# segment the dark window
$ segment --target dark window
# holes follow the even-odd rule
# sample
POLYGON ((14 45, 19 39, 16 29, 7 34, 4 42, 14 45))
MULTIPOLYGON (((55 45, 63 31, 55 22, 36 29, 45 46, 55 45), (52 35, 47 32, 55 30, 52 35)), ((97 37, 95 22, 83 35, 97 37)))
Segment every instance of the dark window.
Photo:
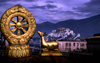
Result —
POLYGON ((69 51, 71 51, 71 48, 69 48, 69 51))
POLYGON ((75 46, 75 43, 73 43, 73 46, 75 46))
POLYGON ((80 46, 84 46, 84 43, 80 43, 80 46))
POLYGON ((69 49, 65 48, 66 51, 69 49))
POLYGON ((71 46, 71 43, 69 43, 69 46, 71 46))
POLYGON ((79 43, 77 43, 77 46, 79 46, 79 43))
POLYGON ((66 46, 68 46, 68 43, 66 43, 66 46))

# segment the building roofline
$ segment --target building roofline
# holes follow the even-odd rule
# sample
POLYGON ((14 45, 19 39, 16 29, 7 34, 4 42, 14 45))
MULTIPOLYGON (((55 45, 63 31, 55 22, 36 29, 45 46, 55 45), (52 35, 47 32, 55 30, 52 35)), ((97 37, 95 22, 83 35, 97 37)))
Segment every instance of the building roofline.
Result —
POLYGON ((92 37, 86 38, 87 39, 99 38, 100 38, 100 36, 96 36, 92 37))
POLYGON ((88 42, 86 41, 56 41, 59 42, 88 42))

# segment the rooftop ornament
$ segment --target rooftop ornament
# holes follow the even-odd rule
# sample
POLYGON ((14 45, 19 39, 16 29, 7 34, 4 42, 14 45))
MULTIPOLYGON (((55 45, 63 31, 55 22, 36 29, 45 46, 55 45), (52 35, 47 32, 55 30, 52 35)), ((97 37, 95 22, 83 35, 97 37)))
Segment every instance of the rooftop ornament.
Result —
POLYGON ((6 11, 5 12, 2 16, 0 22, 0 28, 1 32, 7 40, 9 42, 9 46, 8 44, 6 51, 6 55, 11 58, 19 58, 31 56, 31 53, 30 48, 28 43, 31 38, 32 38, 35 33, 36 29, 36 22, 34 17, 31 13, 31 11, 30 13, 27 9, 20 5, 17 5, 11 8, 6 11), (28 29, 23 28, 25 27, 28 29), (13 27, 13 29, 10 28, 13 27), (22 31, 23 33, 20 32, 22 31), (15 19, 16 18, 18 19, 15 19), (24 23, 26 24, 23 24, 24 23))
POLYGON ((38 31, 38 33, 41 38, 41 46, 43 47, 40 53, 38 54, 41 56, 62 56, 62 52, 61 54, 58 47, 59 44, 58 43, 54 41, 50 42, 46 42, 44 38, 44 37, 46 34, 42 32, 38 31))

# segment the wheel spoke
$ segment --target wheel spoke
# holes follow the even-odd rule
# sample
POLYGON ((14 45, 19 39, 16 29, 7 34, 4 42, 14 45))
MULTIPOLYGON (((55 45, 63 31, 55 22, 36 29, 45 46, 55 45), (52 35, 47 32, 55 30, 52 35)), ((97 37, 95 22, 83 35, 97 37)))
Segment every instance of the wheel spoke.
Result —
POLYGON ((18 35, 20 35, 20 29, 18 29, 17 34, 18 35))
POLYGON ((20 29, 25 33, 26 33, 26 30, 23 28, 20 29))
POLYGON ((20 22, 21 20, 21 16, 17 16, 17 21, 20 22))
POLYGON ((15 24, 11 24, 10 22, 10 27, 13 26, 15 26, 15 24))
POLYGON ((15 32, 17 28, 16 27, 10 31, 14 32, 13 33, 15 32))
POLYGON ((24 19, 20 22, 23 23, 27 21, 28 20, 24 19))
POLYGON ((24 25, 21 26, 23 27, 28 27, 28 24, 24 24, 24 25))
POLYGON ((13 21, 15 23, 17 23, 17 21, 13 18, 10 20, 13 21))

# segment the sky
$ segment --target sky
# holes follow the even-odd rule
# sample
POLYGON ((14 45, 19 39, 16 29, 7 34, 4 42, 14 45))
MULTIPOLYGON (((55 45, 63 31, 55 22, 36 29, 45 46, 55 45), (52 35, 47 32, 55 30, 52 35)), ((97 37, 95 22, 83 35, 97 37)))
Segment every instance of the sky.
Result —
POLYGON ((22 5, 24 7, 32 13, 35 18, 37 24, 45 22, 49 21, 47 22, 50 22, 55 23, 66 20, 73 19, 77 20, 82 19, 83 19, 93 16, 100 14, 100 0, 0 0, 0 18, 6 10, 18 4, 22 5))

